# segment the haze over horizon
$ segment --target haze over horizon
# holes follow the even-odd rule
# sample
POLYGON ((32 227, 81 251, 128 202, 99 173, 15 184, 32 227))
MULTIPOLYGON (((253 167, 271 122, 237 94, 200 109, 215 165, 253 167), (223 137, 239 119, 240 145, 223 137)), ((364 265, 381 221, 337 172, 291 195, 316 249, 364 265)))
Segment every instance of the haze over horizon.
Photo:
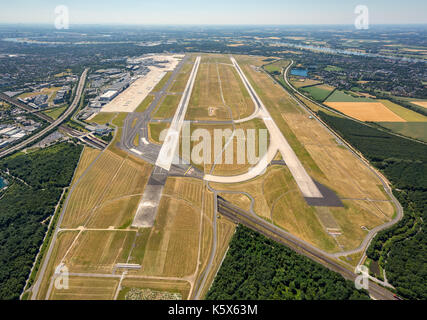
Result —
POLYGON ((99 1, 67 0, 59 2, 52 0, 41 1, 17 0, 13 2, 3 3, 0 15, 0 23, 51 24, 55 19, 55 8, 60 5, 68 6, 70 18, 70 24, 113 24, 139 25, 315 25, 319 24, 330 25, 336 24, 345 25, 352 25, 357 15, 354 11, 357 5, 366 5, 369 10, 371 24, 427 24, 427 3, 415 0, 407 0, 403 6, 401 1, 393 0, 348 1, 330 0, 320 1, 308 0, 303 3, 286 0, 266 0, 261 2, 254 0, 236 0, 232 1, 218 0, 214 2, 203 0, 185 0, 179 1, 167 0, 161 1, 147 0, 99 1))

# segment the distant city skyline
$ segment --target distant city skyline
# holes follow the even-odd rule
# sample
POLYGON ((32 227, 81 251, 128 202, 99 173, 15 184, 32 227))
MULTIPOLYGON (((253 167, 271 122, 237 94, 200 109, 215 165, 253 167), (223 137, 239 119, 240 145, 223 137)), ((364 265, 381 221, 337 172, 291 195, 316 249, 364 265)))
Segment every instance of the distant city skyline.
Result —
POLYGON ((117 1, 85 0, 61 1, 47 0, 43 1, 25 0, 16 0, 12 2, 3 2, 0 14, 0 23, 22 23, 53 24, 56 18, 54 10, 58 5, 65 5, 69 10, 69 24, 121 24, 144 25, 234 25, 293 25, 334 24, 349 25, 353 24, 357 16, 354 11, 357 5, 365 5, 369 10, 369 18, 370 24, 427 24, 427 1, 409 0, 404 2, 395 0, 380 0, 350 1, 330 0, 320 1, 308 0, 301 2, 282 0, 218 0, 214 1, 198 0, 162 0, 127 0, 117 1))

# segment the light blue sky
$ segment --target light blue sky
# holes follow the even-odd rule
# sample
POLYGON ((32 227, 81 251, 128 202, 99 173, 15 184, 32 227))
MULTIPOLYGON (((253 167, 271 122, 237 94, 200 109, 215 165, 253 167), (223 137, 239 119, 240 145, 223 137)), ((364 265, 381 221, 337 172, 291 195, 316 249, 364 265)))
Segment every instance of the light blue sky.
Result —
POLYGON ((54 23, 54 10, 57 5, 68 5, 71 24, 285 24, 353 24, 355 19, 354 8, 360 4, 367 5, 370 12, 370 24, 398 24, 427 23, 427 0, 421 0, 310 0, 123 0, 119 1, 105 0, 16 0, 12 1, 1 0, 0 23, 54 23))

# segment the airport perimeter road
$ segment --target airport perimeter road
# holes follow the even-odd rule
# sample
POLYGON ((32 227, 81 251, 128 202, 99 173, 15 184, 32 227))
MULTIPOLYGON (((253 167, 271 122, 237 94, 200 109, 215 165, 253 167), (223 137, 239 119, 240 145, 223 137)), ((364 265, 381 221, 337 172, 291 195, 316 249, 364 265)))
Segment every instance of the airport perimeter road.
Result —
POLYGON ((179 105, 171 124, 166 137, 159 154, 156 164, 156 166, 165 169, 166 171, 170 171, 172 163, 176 155, 176 151, 178 146, 180 134, 185 117, 188 106, 198 70, 200 63, 202 57, 198 56, 193 67, 190 77, 188 81, 179 105))
POLYGON ((86 80, 88 69, 85 69, 81 76, 76 92, 74 99, 71 105, 58 119, 53 122, 47 127, 38 133, 29 137, 29 138, 18 144, 0 153, 0 158, 4 157, 14 152, 22 149, 29 145, 53 129, 61 125, 68 116, 74 112, 79 103, 84 87, 86 80))
MULTIPOLYGON (((266 108, 238 64, 234 57, 231 57, 230 59, 242 80, 256 107, 259 111, 258 114, 263 120, 270 134, 271 145, 268 153, 271 159, 272 149, 275 146, 280 152, 304 197, 309 198, 324 198, 312 179, 308 174, 290 145, 276 124, 266 108)), ((261 167, 260 166, 256 166, 246 174, 239 177, 240 181, 236 181, 236 177, 224 177, 208 175, 204 179, 208 181, 224 183, 234 183, 249 180, 259 175, 261 167)), ((270 163, 264 158, 260 165, 265 169, 270 163)))
MULTIPOLYGON (((277 242, 282 243, 296 252, 305 256, 321 264, 331 270, 341 274, 346 280, 355 281, 358 275, 352 272, 338 263, 332 258, 330 258, 322 253, 314 247, 302 241, 272 224, 233 205, 224 200, 217 198, 217 204, 218 212, 224 216, 235 222, 246 226, 277 242)), ((377 300, 397 300, 393 293, 375 283, 371 282, 369 284, 369 292, 372 297, 377 300)))

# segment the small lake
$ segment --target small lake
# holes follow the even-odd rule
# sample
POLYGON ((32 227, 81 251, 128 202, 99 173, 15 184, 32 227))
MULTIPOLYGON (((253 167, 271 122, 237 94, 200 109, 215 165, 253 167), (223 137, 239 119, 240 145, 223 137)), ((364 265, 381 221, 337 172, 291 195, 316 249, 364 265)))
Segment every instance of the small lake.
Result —
POLYGON ((1 189, 7 185, 7 181, 5 180, 1 177, 0 178, 0 189, 1 189))
POLYGON ((295 68, 291 70, 291 75, 305 77, 309 76, 308 75, 308 71, 307 69, 303 69, 295 68))

